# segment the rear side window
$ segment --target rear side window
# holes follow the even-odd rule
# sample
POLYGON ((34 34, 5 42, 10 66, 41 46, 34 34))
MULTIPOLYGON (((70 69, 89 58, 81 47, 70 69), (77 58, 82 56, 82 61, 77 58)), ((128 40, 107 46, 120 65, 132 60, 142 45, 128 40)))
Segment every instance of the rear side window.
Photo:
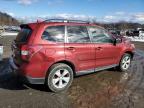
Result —
POLYGON ((90 40, 87 29, 85 26, 69 26, 67 27, 67 31, 68 39, 69 43, 85 43, 90 42, 90 40))
POLYGON ((18 42, 27 42, 28 39, 32 32, 33 31, 29 28, 22 28, 18 35, 17 36, 15 41, 18 42))
POLYGON ((64 30, 65 30, 64 26, 51 26, 47 28, 46 28, 42 35, 42 39, 47 40, 53 42, 64 42, 64 33, 65 35, 64 30))

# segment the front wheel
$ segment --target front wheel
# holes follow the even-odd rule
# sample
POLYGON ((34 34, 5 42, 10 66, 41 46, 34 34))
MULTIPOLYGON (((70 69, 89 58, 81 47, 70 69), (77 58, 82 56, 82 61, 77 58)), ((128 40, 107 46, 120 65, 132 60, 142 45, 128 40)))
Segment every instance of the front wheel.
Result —
POLYGON ((119 64, 119 70, 123 72, 123 71, 127 71, 129 68, 131 64, 131 57, 132 59, 131 55, 126 53, 127 54, 124 54, 119 64))
POLYGON ((55 64, 52 66, 51 67, 49 70, 49 74, 47 76, 46 80, 46 84, 49 88, 51 91, 56 92, 61 92, 67 89, 71 84, 73 80, 73 71, 70 66, 67 65, 62 63, 59 63, 55 64))

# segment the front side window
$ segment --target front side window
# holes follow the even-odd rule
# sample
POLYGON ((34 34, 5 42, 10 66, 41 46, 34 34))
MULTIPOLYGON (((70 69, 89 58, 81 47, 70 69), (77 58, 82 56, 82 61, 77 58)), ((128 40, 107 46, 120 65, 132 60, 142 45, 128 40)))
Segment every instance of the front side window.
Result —
POLYGON ((67 28, 67 32, 68 42, 71 43, 85 43, 90 42, 90 40, 87 29, 85 26, 68 26, 67 28))
POLYGON ((47 28, 46 28, 42 35, 42 39, 47 40, 53 42, 64 42, 64 26, 51 26, 47 28))
POLYGON ((88 29, 90 33, 92 38, 92 42, 95 43, 113 43, 113 42, 110 35, 109 35, 107 31, 101 28, 95 27, 88 27, 88 29))

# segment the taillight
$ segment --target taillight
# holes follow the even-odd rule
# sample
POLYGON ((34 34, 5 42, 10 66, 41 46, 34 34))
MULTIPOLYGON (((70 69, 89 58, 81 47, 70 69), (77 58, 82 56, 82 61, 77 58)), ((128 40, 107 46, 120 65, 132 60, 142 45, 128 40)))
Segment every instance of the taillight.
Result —
POLYGON ((33 56, 39 52, 42 48, 41 46, 34 46, 22 45, 21 50, 21 56, 22 60, 27 61, 29 61, 33 56))
POLYGON ((21 56, 22 60, 28 61, 30 57, 30 50, 27 45, 23 45, 21 48, 21 56))

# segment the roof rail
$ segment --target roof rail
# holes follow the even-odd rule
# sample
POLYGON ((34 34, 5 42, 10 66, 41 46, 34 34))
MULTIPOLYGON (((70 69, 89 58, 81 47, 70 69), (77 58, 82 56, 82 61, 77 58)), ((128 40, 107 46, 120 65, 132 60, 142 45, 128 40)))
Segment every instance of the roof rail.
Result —
POLYGON ((64 22, 68 23, 72 22, 77 23, 85 23, 89 24, 90 22, 89 21, 77 20, 64 19, 48 19, 43 22, 64 22))

